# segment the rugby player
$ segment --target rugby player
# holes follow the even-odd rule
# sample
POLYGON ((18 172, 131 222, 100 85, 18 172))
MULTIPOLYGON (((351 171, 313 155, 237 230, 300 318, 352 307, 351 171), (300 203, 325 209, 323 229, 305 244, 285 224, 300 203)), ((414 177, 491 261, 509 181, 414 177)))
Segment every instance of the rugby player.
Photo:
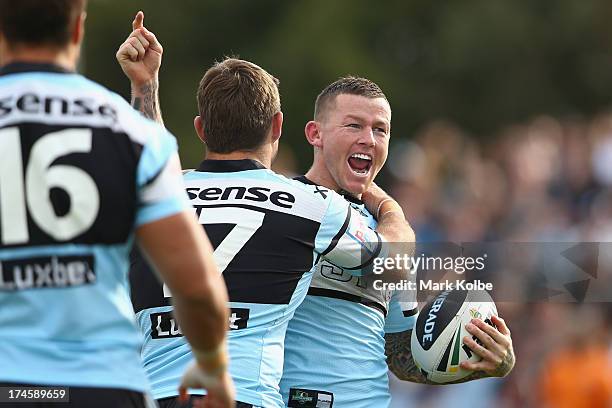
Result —
POLYGON ((212 401, 220 407, 230 407, 234 400, 232 384, 226 369, 224 350, 227 316, 227 293, 213 260, 211 245, 194 219, 183 189, 175 138, 162 127, 138 114, 119 96, 75 72, 84 33, 85 0, 0 0, 0 227, 0 387, 64 386, 70 389, 46 393, 30 391, 17 405, 21 407, 57 406, 57 400, 64 395, 67 407, 150 407, 149 386, 140 358, 141 337, 132 311, 127 288, 128 255, 135 237, 174 295, 175 312, 197 360, 186 377, 188 384, 208 388, 212 401), (52 398, 53 402, 37 402, 44 396, 52 398))
MULTIPOLYGON (((230 58, 216 64, 204 74, 197 92, 199 114, 194 121, 196 132, 207 148, 207 157, 196 170, 187 172, 183 178, 197 217, 208 233, 215 248, 214 256, 227 284, 231 309, 229 343, 231 375, 236 384, 238 407, 283 407, 278 385, 282 373, 284 340, 287 323, 304 297, 312 276, 312 266, 322 259, 358 274, 380 253, 384 240, 402 241, 407 238, 405 220, 394 211, 400 206, 380 190, 373 190, 368 197, 369 209, 380 209, 381 216, 375 232, 362 222, 361 216, 339 195, 328 189, 287 179, 268 170, 277 151, 283 118, 276 79, 260 67, 247 61, 230 58)), ((180 336, 180 330, 167 315, 171 310, 168 303, 170 293, 150 279, 146 264, 135 258, 131 274, 133 304, 146 339, 142 357, 160 406, 173 406, 178 376, 192 357, 180 336)), ((162 49, 154 35, 143 27, 143 14, 138 13, 133 23, 133 31, 117 52, 117 58, 131 83, 134 105, 149 117, 160 118, 157 88, 162 49)))
MULTIPOLYGON (((388 386, 387 367, 401 379, 422 383, 426 381, 413 362, 410 350, 410 338, 417 314, 416 293, 401 292, 389 293, 375 289, 360 277, 350 275, 341 268, 323 261, 316 266, 313 279, 304 302, 298 307, 288 327, 285 344, 285 362, 280 391, 288 407, 364 408, 389 406, 390 400, 388 386)), ((307 122, 305 129, 306 138, 314 148, 314 160, 311 169, 299 179, 305 183, 316 184, 341 192, 354 208, 360 211, 367 224, 376 227, 376 220, 360 200, 386 161, 391 128, 391 109, 385 95, 376 84, 365 78, 345 77, 329 85, 320 93, 315 103, 314 120, 307 122)), ((512 350, 510 334, 502 320, 498 318, 499 333, 485 324, 483 328, 467 328, 486 345, 487 351, 470 339, 465 342, 484 358, 483 362, 463 366, 468 369, 479 370, 464 381, 487 376, 503 376, 511 370, 514 358, 512 350)))

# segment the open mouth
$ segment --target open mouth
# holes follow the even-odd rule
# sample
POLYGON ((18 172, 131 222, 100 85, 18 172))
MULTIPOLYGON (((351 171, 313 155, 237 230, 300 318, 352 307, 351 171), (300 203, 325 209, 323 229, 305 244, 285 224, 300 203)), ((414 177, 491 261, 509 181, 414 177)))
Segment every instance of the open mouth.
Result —
POLYGON ((357 153, 353 153, 348 159, 348 164, 352 171, 359 176, 363 176, 368 174, 372 164, 372 158, 369 154, 357 153))

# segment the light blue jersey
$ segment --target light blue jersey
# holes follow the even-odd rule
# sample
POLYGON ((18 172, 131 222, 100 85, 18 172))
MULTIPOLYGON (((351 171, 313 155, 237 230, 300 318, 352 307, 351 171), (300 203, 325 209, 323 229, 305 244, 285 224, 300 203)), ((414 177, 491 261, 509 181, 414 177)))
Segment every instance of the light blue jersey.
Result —
MULTIPOLYGON (((377 233, 362 222, 362 218, 342 197, 331 191, 317 186, 309 186, 280 176, 251 160, 206 160, 195 170, 184 175, 186 190, 200 223, 204 226, 215 249, 215 261, 226 282, 230 299, 229 344, 230 372, 235 384, 238 401, 267 408, 284 406, 278 386, 282 374, 285 332, 289 321, 306 294, 312 277, 311 267, 321 258, 357 273, 378 254, 383 245, 377 233)), ((191 357, 180 332, 170 313, 170 293, 152 279, 152 275, 142 260, 135 256, 131 274, 132 298, 139 322, 146 338, 143 354, 144 365, 151 380, 155 399, 177 395, 177 387, 181 376, 191 357)))
POLYGON ((141 117, 120 97, 79 75, 48 65, 12 64, 0 71, 0 354, 0 382, 126 389, 146 393, 148 385, 139 354, 142 337, 137 328, 128 293, 127 278, 129 249, 132 245, 134 228, 189 208, 181 185, 176 140, 161 127, 141 117))
MULTIPOLYGON (((389 406, 390 398, 384 348, 384 331, 397 332, 412 329, 416 319, 417 305, 415 301, 400 302, 400 293, 378 291, 366 286, 362 278, 350 274, 342 268, 324 261, 315 266, 313 279, 305 300, 297 309, 289 324, 285 341, 285 360, 280 389, 287 407, 314 408, 383 408, 389 406)), ((369 227, 375 228, 377 223, 361 202, 352 198, 346 198, 352 200, 351 204, 369 227)), ((302 182, 309 182, 305 177, 301 177, 302 182)))

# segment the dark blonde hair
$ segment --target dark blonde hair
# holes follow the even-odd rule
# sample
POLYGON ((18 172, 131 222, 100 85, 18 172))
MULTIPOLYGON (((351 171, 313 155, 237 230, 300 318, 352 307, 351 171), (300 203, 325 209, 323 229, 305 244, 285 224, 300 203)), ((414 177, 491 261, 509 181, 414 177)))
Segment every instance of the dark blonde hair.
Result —
POLYGON ((216 153, 227 153, 243 150, 254 150, 263 144, 271 126, 273 116, 281 110, 280 96, 278 89, 279 81, 262 68, 250 62, 234 58, 226 58, 221 62, 216 63, 205 74, 199 84, 197 95, 199 113, 202 118, 204 131, 206 136, 206 143, 209 150, 216 153))

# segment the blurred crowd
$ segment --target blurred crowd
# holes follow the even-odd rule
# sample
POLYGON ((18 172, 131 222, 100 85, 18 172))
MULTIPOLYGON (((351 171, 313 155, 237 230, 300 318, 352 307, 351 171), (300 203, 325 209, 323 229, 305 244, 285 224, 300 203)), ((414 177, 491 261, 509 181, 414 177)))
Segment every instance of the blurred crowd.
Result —
MULTIPOLYGON (((612 242, 612 115, 606 114, 591 119, 538 117, 528 122, 507 127, 489 140, 472 138, 452 123, 440 121, 429 124, 411 140, 393 141, 387 166, 387 187, 402 205, 419 241, 436 242, 492 242, 551 243, 612 242)), ((506 319, 512 332, 517 361, 514 371, 506 379, 490 379, 452 386, 425 386, 401 383, 392 377, 393 407, 556 407, 612 407, 612 308, 610 244, 599 244, 599 251, 591 254, 591 275, 583 276, 586 296, 579 296, 581 302, 570 296, 544 297, 514 296, 534 290, 534 275, 565 273, 553 263, 534 262, 527 267, 518 267, 522 259, 496 265, 495 278, 497 292, 510 290, 514 295, 504 297, 504 302, 498 302, 499 313, 506 319)))

